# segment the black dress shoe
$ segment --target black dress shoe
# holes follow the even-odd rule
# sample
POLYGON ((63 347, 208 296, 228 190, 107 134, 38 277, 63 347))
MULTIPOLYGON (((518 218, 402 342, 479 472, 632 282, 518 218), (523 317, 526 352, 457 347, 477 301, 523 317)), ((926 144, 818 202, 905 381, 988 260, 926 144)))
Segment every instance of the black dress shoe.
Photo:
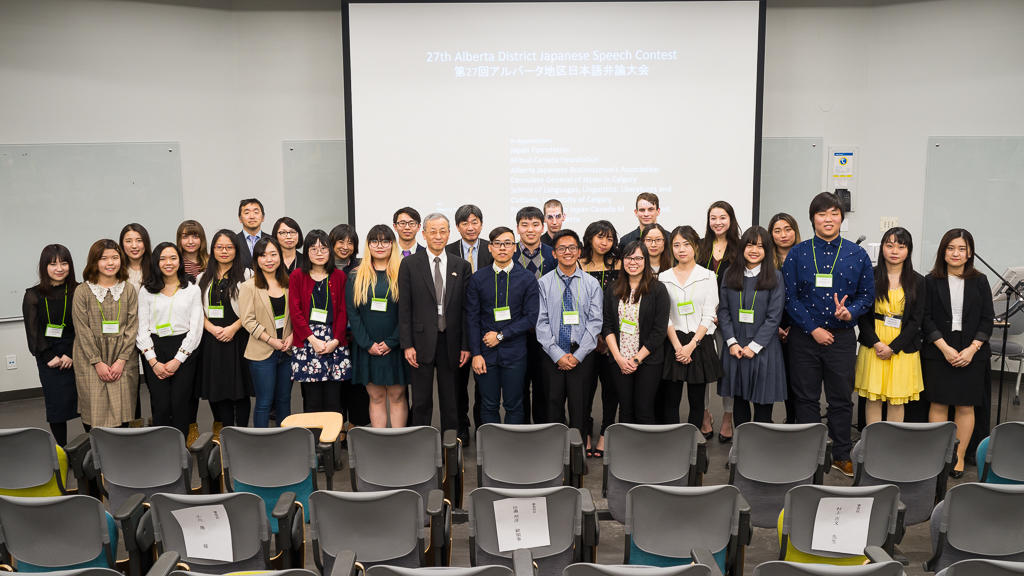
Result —
POLYGON ((461 442, 463 449, 468 448, 470 444, 470 436, 468 431, 460 431, 457 436, 461 442))
POLYGON ((706 440, 710 440, 714 436, 714 432, 713 430, 702 434, 706 440))
POLYGON ((959 470, 951 469, 949 476, 954 479, 959 479, 963 477, 964 476, 964 472, 963 470, 959 470))
POLYGON ((733 440, 732 436, 725 436, 720 433, 719 432, 718 439, 720 443, 729 443, 733 440))

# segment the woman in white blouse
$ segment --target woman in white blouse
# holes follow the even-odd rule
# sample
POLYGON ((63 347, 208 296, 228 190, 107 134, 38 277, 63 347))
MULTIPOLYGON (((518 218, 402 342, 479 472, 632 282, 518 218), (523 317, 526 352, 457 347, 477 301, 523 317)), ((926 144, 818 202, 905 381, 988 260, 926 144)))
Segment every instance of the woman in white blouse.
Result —
POLYGON ((187 436, 193 406, 197 400, 196 373, 198 364, 193 354, 201 341, 204 317, 199 288, 185 273, 180 252, 175 244, 165 242, 158 245, 152 255, 153 271, 139 295, 137 345, 145 359, 144 369, 150 393, 153 424, 159 426, 173 426, 187 436))
POLYGON ((687 395, 689 406, 688 422, 700 428, 705 408, 705 390, 708 383, 716 381, 721 377, 721 364, 712 341, 705 341, 715 330, 716 311, 719 301, 718 285, 714 273, 696 263, 695 254, 699 244, 699 236, 691 226, 679 226, 670 233, 670 246, 677 265, 660 273, 658 278, 666 287, 671 303, 667 335, 673 351, 670 357, 666 357, 662 386, 663 422, 678 423, 683 383, 687 383, 687 395))

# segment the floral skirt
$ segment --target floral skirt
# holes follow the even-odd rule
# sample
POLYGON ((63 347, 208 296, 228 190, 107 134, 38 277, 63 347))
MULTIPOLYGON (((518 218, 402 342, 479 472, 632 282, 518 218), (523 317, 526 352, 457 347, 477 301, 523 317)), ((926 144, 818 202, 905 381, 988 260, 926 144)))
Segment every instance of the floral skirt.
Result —
MULTIPOLYGON (((351 378, 351 362, 348 347, 340 346, 331 353, 322 355, 315 353, 308 342, 304 342, 302 347, 294 347, 291 362, 292 380, 299 382, 314 382, 347 380, 351 378)), ((331 327, 325 324, 311 322, 310 326, 315 337, 324 341, 328 341, 334 338, 331 327)))

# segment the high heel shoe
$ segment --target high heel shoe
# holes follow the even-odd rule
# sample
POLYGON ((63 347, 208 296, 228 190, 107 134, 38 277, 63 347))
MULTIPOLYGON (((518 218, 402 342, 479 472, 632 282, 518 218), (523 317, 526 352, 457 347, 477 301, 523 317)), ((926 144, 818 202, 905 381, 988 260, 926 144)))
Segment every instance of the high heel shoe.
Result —
POLYGON ((714 435, 714 420, 713 416, 708 412, 704 412, 710 416, 704 419, 705 421, 709 421, 709 431, 703 433, 703 428, 701 431, 702 435, 704 436, 705 440, 710 440, 714 435))

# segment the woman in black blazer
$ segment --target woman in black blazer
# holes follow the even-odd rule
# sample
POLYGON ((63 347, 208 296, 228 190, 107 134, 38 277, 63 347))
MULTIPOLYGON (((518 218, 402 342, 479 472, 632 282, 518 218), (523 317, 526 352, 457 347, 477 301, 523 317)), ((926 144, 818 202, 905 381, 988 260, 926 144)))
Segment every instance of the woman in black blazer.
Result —
POLYGON ((655 401, 663 367, 665 342, 670 310, 667 289, 655 277, 650 266, 650 256, 641 241, 632 241, 623 250, 623 271, 604 294, 602 335, 607 343, 610 354, 605 361, 614 363, 609 372, 613 377, 620 404, 619 421, 627 423, 656 424, 655 401))
POLYGON ((923 323, 925 345, 922 351, 925 392, 930 403, 929 422, 947 421, 949 406, 956 406, 955 420, 959 442, 957 462, 951 475, 956 479, 963 475, 965 453, 971 438, 975 422, 974 406, 986 406, 990 400, 988 391, 990 349, 988 343, 993 327, 994 314, 991 289, 985 276, 973 267, 975 240, 966 229, 953 229, 946 233, 939 244, 934 267, 926 278, 927 294, 923 323))

